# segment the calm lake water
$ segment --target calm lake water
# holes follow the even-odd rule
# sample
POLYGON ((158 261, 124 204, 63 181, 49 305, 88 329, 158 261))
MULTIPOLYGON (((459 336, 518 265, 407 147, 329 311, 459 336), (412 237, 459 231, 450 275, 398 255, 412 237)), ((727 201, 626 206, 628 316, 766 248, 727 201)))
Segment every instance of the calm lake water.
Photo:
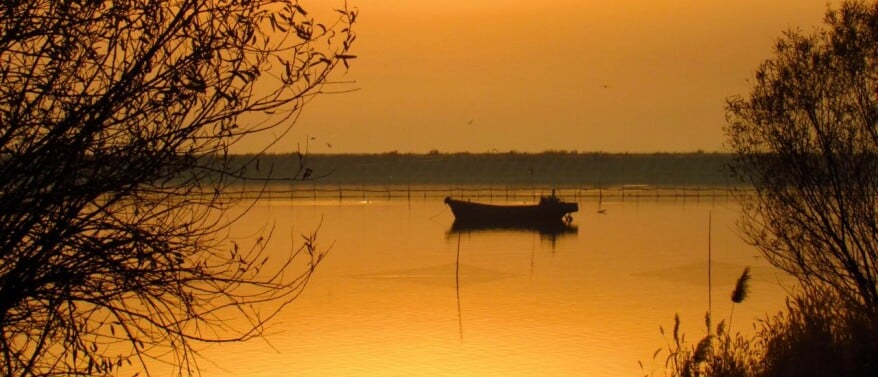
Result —
POLYGON ((300 241, 298 235, 319 228, 319 245, 332 248, 303 294, 276 319, 266 340, 209 347, 202 352, 210 361, 201 364, 204 376, 611 376, 660 375, 666 353, 653 360, 654 351, 671 341, 659 333, 660 326, 671 330, 675 313, 679 313, 689 340, 696 343, 705 333, 703 317, 708 307, 708 223, 713 260, 713 308, 715 323, 729 316, 733 283, 745 266, 752 266, 751 297, 735 308, 733 328, 752 334, 754 321, 780 309, 789 284, 737 236, 735 225, 739 209, 732 198, 648 198, 582 199, 579 213, 574 214, 575 232, 552 236, 529 231, 451 232, 453 217, 440 198, 368 200, 262 200, 232 229, 236 236, 250 236, 272 224, 275 228, 271 246, 282 253, 300 241))

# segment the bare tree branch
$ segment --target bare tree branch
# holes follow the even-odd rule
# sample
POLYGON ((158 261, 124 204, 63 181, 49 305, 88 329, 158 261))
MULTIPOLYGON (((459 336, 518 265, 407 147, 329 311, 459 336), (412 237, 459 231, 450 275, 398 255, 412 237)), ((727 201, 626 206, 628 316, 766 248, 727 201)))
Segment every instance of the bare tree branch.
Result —
POLYGON ((266 321, 299 295, 326 250, 318 248, 313 233, 283 259, 269 262, 263 237, 246 247, 225 239, 227 226, 236 219, 225 212, 244 200, 225 191, 243 176, 227 160, 230 147, 250 134, 270 130, 281 135, 289 131, 305 102, 322 91, 331 73, 355 57, 350 52, 357 12, 344 4, 325 22, 319 22, 295 0, 72 0, 8 1, 0 3, 0 240, 0 375, 111 375, 124 365, 137 364, 149 374, 148 366, 167 362, 181 375, 197 374, 196 343, 246 340, 260 335, 266 321), (246 321, 232 323, 227 320, 233 316, 246 321))
POLYGON ((725 129, 731 149, 738 155, 734 171, 755 188, 755 195, 744 197, 745 216, 741 226, 749 240, 761 250, 772 264, 796 277, 808 288, 831 289, 840 297, 870 311, 878 310, 878 187, 878 26, 878 4, 866 4, 861 1, 846 1, 837 9, 828 11, 826 17, 827 29, 808 34, 791 30, 777 42, 773 58, 764 62, 757 70, 749 96, 730 98, 727 103, 728 124, 725 129))

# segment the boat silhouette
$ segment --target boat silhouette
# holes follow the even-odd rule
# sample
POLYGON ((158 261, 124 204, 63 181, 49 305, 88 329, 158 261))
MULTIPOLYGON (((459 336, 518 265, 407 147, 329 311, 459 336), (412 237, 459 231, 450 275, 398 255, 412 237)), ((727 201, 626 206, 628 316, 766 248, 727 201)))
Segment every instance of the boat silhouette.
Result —
POLYGON ((444 201, 450 208, 455 217, 455 222, 453 227, 474 229, 479 228, 500 228, 559 229, 573 221, 569 213, 578 212, 578 203, 561 201, 554 193, 550 196, 542 196, 538 204, 522 205, 503 205, 479 203, 454 199, 446 197, 444 201))

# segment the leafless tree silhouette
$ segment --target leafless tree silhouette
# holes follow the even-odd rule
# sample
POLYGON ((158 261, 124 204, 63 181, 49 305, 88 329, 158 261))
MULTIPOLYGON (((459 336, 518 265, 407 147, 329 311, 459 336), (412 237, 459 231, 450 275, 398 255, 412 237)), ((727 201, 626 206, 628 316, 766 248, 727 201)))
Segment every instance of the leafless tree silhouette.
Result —
POLYGON ((149 366, 170 365, 178 375, 198 374, 197 343, 245 340, 260 335, 267 320, 299 294, 326 250, 317 249, 313 234, 305 235, 300 247, 268 263, 264 237, 242 246, 227 239, 230 207, 245 204, 225 190, 242 175, 227 162, 229 148, 245 136, 267 130, 279 135, 288 132, 304 103, 326 89, 330 73, 354 58, 350 51, 357 12, 343 4, 321 23, 295 0, 5 0, 0 3, 0 372, 4 376, 113 374, 123 367, 149 371, 149 366))
POLYGON ((826 28, 809 34, 791 30, 777 42, 773 58, 766 61, 757 70, 749 96, 731 98, 727 104, 728 124, 725 129, 731 148, 737 155, 734 170, 755 187, 755 195, 744 198, 745 216, 742 228, 748 239, 760 249, 772 264, 796 277, 809 289, 829 289, 852 303, 873 313, 878 309, 878 198, 878 73, 878 4, 847 0, 836 9, 830 9, 825 17, 826 28))

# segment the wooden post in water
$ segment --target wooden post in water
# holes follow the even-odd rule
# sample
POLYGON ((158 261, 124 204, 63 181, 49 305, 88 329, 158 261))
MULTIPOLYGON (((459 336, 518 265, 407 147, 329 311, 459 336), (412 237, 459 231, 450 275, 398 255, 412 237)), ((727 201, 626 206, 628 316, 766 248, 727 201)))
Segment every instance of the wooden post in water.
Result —
POLYGON ((708 311, 709 315, 712 315, 712 249, 711 245, 712 211, 709 211, 708 226, 708 311))
POLYGON ((460 247, 461 233, 458 233, 457 248, 457 253, 455 267, 455 283, 457 303, 458 316, 459 328, 459 335, 461 343, 463 342, 463 333, 462 320, 460 298, 460 247))

